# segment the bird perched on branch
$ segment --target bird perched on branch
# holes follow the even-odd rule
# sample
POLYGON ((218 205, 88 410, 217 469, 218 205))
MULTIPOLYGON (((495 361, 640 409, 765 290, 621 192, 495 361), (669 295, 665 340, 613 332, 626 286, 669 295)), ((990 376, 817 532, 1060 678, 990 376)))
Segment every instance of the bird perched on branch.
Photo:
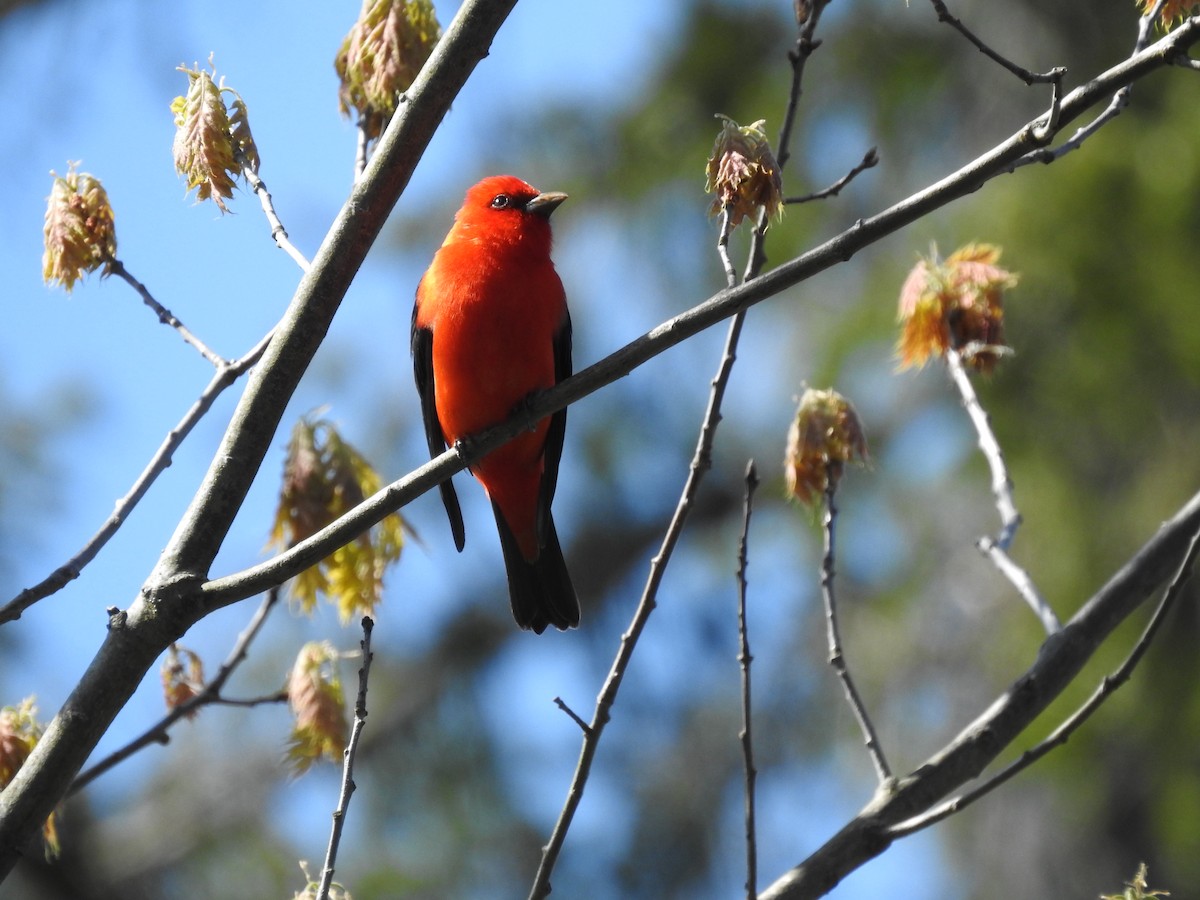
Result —
MULTIPOLYGON (((437 457, 448 446, 504 421, 534 393, 549 388, 571 374, 571 324, 563 287, 551 260, 550 214, 568 197, 564 193, 542 192, 514 176, 492 176, 470 188, 448 234, 418 286, 412 320, 411 347, 430 455, 437 457)), ((579 623, 578 600, 565 564, 551 514, 567 418, 563 408, 470 466, 491 499, 506 567, 512 612, 519 627, 541 633, 550 624, 563 631, 579 623)), ((463 550, 465 535, 461 511, 451 480, 440 485, 457 550, 463 550)))

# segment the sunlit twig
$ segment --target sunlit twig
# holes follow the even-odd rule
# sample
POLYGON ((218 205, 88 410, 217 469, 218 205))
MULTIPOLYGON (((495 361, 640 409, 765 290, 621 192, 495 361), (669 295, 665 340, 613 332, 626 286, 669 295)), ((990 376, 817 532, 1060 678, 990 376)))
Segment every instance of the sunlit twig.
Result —
POLYGON ((990 423, 990 419, 980 402, 964 366, 962 355, 969 348, 949 350, 945 355, 951 378, 959 393, 963 406, 975 429, 980 449, 988 463, 991 479, 991 487, 1001 521, 1001 529, 995 538, 983 537, 976 543, 979 548, 1014 586, 1038 617, 1047 633, 1052 635, 1062 627, 1058 617, 1037 590, 1028 574, 1010 558, 1008 552, 1022 519, 1013 499, 1013 488, 1002 450, 990 423))
POLYGON ((271 235, 277 246, 288 254, 305 273, 310 270, 310 262, 290 240, 287 232, 274 207, 272 198, 264 182, 252 168, 244 166, 241 173, 259 200, 271 230, 271 235))
POLYGON ((316 900, 328 900, 344 825, 351 797, 356 788, 353 778, 353 768, 362 733, 365 727, 367 715, 366 701, 370 669, 373 658, 371 647, 371 638, 374 622, 370 617, 364 616, 362 620, 363 638, 360 643, 362 654, 362 664, 359 670, 359 685, 351 734, 343 755, 344 761, 338 804, 332 816, 332 826, 319 888, 316 900))
POLYGON ((112 513, 101 527, 74 556, 37 584, 22 591, 0 609, 0 624, 17 619, 34 603, 57 592, 79 576, 86 565, 91 562, 119 529, 159 475, 170 465, 174 453, 223 391, 261 358, 273 334, 269 332, 256 346, 238 360, 221 364, 212 379, 184 416, 169 433, 125 496, 118 500, 112 513))
POLYGON ((213 351, 180 322, 178 318, 155 299, 147 287, 132 275, 120 260, 113 259, 108 266, 108 272, 122 279, 140 295, 144 302, 156 315, 160 322, 176 330, 186 343, 192 346, 208 361, 217 368, 227 364, 225 360, 213 351))

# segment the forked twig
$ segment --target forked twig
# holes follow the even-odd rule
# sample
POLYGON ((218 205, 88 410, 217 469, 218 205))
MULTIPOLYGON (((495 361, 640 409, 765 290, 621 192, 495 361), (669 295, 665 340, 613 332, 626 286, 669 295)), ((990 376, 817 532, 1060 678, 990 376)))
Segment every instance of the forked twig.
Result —
MULTIPOLYGON (((1131 85, 1126 85, 1115 92, 1106 108, 1093 119, 1076 130, 1066 141, 1054 148, 1044 147, 1031 151, 1014 164, 1013 169, 1033 163, 1049 164, 1082 146, 1084 142, 1117 116, 1129 105, 1132 95, 1131 85)), ((1158 18, 1166 0, 1158 0, 1139 20, 1132 56, 1138 54, 1150 44, 1154 23, 1158 18)), ((1050 127, 1057 127, 1057 120, 1053 117, 1042 120, 1050 127)))
POLYGON ((982 406, 964 366, 962 354, 970 348, 952 349, 944 355, 951 378, 960 395, 962 404, 976 431, 979 447, 988 463, 991 479, 991 487, 1001 521, 1001 530, 995 538, 983 537, 977 541, 977 546, 1013 585, 1038 617, 1047 633, 1052 635, 1061 628, 1061 623, 1053 610, 1037 590, 1028 574, 1010 558, 1008 552, 1022 519, 1013 499, 1013 487, 1000 445, 991 426, 989 416, 982 406))
POLYGON ((247 700, 228 700, 220 695, 229 678, 246 657, 250 645, 259 633, 269 614, 278 601, 279 588, 272 588, 266 595, 247 626, 239 635, 230 653, 216 674, 201 691, 187 701, 174 708, 161 720, 137 738, 98 762, 82 773, 73 781, 68 792, 69 797, 117 765, 151 744, 166 744, 170 741, 169 729, 181 719, 192 715, 203 706, 217 704, 244 706, 286 702, 287 697, 285 692, 247 700))

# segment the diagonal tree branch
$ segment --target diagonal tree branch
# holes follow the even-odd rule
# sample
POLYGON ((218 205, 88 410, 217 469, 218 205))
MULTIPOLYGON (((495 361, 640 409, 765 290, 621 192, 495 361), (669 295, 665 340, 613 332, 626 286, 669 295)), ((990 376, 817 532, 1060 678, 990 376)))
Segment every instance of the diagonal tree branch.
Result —
POLYGON ((1006 749, 1073 680, 1109 634, 1178 569, 1188 553, 1200 524, 1200 493, 1196 494, 1091 598, 1062 629, 1042 643, 1034 663, 971 724, 912 773, 878 792, 859 814, 801 864, 790 870, 760 895, 760 900, 801 900, 823 896, 852 871, 887 850, 895 839, 894 828, 932 809, 943 797, 975 778, 1006 749))
POLYGON ((55 593, 80 576, 82 571, 117 532, 163 471, 170 465, 175 452, 211 407, 219 395, 259 360, 272 337, 271 331, 253 348, 238 360, 221 364, 211 380, 181 420, 168 434, 130 489, 116 504, 110 516, 77 553, 37 584, 22 591, 0 609, 0 624, 18 619, 24 611, 38 601, 55 593))

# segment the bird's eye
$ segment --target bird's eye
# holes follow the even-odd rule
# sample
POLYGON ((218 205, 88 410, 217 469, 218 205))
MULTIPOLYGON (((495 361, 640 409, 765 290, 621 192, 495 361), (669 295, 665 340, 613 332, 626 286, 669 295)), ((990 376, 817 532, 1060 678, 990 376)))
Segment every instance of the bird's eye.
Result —
POLYGON ((494 209, 504 209, 510 206, 511 202, 510 196, 506 194, 499 194, 493 198, 490 205, 494 209))

